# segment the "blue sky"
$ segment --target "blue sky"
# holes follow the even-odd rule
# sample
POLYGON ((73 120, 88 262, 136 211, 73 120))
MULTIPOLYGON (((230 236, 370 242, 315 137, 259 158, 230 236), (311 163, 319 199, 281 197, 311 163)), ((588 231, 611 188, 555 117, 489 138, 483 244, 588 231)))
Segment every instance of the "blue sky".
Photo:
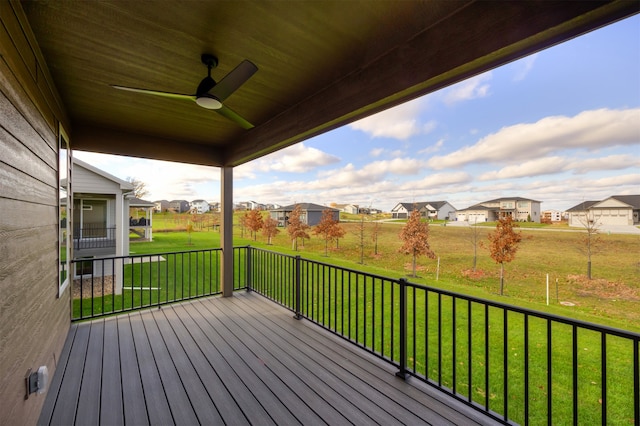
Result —
MULTIPOLYGON (((282 150, 234 169, 234 201, 288 204, 296 202, 351 203, 388 210, 399 202, 447 200, 459 209, 493 198, 517 196, 543 201, 542 208, 564 210, 584 200, 599 200, 611 195, 640 194, 640 16, 635 16, 431 94, 282 150)), ((135 177, 145 182, 150 192, 146 199, 203 199, 219 202, 219 169, 74 151, 74 155, 120 178, 135 177)))

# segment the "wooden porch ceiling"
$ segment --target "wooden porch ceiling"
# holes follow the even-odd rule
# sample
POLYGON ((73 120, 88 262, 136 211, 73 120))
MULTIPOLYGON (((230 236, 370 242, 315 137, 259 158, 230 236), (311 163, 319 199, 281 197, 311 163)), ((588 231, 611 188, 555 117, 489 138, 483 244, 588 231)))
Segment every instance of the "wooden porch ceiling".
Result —
POLYGON ((638 1, 519 1, 481 2, 464 0, 388 1, 383 0, 279 2, 247 1, 65 1, 29 0, 21 3, 61 99, 74 149, 218 166, 236 166, 266 154, 430 92, 638 12, 638 1), (191 94, 206 74, 206 67, 199 62, 201 53, 214 53, 221 62, 211 75, 218 80, 246 58, 255 63, 260 70, 224 103, 256 126, 248 131, 215 113, 188 102, 114 90, 111 84, 191 94))
POLYGON ((390 365, 307 321, 293 319, 291 312, 256 294, 242 292, 231 298, 210 298, 72 325, 38 423, 43 425, 104 424, 257 424, 261 425, 284 424, 382 424, 493 425, 497 422, 422 383, 398 378, 390 365))

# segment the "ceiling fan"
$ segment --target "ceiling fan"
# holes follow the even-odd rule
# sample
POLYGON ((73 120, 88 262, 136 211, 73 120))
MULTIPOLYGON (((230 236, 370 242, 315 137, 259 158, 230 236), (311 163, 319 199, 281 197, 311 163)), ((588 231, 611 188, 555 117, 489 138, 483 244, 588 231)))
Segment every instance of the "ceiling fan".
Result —
POLYGON ((248 60, 244 60, 221 80, 217 83, 211 76, 211 70, 218 65, 218 58, 210 54, 201 54, 201 62, 206 65, 208 69, 208 74, 199 84, 195 94, 191 95, 185 94, 181 94, 113 85, 111 87, 122 90, 158 96, 175 99, 195 101, 200 106, 204 108, 214 110, 221 115, 235 122, 245 129, 249 129, 254 127, 253 125, 234 111, 224 105, 223 102, 253 75, 258 70, 257 66, 248 60))

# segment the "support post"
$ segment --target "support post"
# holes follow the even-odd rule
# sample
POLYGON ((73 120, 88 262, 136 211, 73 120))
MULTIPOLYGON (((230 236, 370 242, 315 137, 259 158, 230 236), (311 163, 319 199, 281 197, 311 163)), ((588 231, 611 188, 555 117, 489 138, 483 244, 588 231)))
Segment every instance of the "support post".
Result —
POLYGON ((407 346, 407 299, 407 281, 404 277, 399 280, 400 292, 400 351, 399 370, 396 375, 404 380, 407 376, 406 368, 407 352, 406 354, 407 346))
POLYGON ((245 254, 246 268, 246 291, 251 293, 252 289, 252 250, 251 246, 248 246, 244 249, 246 250, 245 254))
POLYGON ((224 297, 229 297, 233 295, 234 264, 233 257, 233 196, 232 192, 233 184, 233 168, 229 166, 223 166, 221 170, 221 238, 220 238, 222 253, 222 261, 220 271, 220 279, 222 286, 222 292, 224 297))
POLYGON ((297 255, 295 258, 295 314, 294 318, 299 320, 302 319, 301 310, 301 256, 297 255))

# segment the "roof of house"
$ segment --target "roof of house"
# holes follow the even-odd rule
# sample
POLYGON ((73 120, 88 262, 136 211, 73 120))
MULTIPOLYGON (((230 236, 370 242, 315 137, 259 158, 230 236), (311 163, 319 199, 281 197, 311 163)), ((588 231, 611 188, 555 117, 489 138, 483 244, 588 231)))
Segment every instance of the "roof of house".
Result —
POLYGON ((398 204, 405 208, 408 211, 413 211, 414 207, 418 210, 420 210, 429 205, 439 211, 444 205, 448 203, 447 201, 427 201, 425 202, 403 203, 398 204))
POLYGON ((578 204, 579 205, 574 206, 567 210, 567 212, 575 212, 584 211, 588 210, 591 206, 601 201, 584 201, 578 204))
MULTIPOLYGON (((72 161, 74 166, 79 166, 96 174, 106 179, 114 182, 119 184, 121 190, 125 193, 130 192, 134 190, 134 186, 129 182, 121 179, 113 175, 90 164, 78 159, 73 156, 72 161)), ((63 186, 66 182, 66 178, 62 180, 63 186)))
POLYGON ((609 197, 617 200, 627 204, 631 206, 634 209, 640 209, 640 195, 614 195, 614 196, 609 197))
POLYGON ((541 202, 536 200, 520 197, 503 197, 495 199, 486 201, 478 204, 488 203, 492 203, 506 201, 525 201, 536 202, 540 203, 541 202))
POLYGON ((129 199, 129 206, 132 207, 155 207, 155 203, 137 198, 133 198, 129 199))
POLYGON ((338 211, 340 210, 331 207, 325 206, 320 205, 312 203, 297 203, 282 207, 271 211, 292 211, 298 204, 302 210, 309 211, 323 211, 327 209, 338 211))
POLYGON ((487 211, 492 209, 492 208, 485 206, 481 204, 478 204, 467 207, 466 209, 457 210, 458 212, 462 212, 472 210, 485 210, 487 211))

